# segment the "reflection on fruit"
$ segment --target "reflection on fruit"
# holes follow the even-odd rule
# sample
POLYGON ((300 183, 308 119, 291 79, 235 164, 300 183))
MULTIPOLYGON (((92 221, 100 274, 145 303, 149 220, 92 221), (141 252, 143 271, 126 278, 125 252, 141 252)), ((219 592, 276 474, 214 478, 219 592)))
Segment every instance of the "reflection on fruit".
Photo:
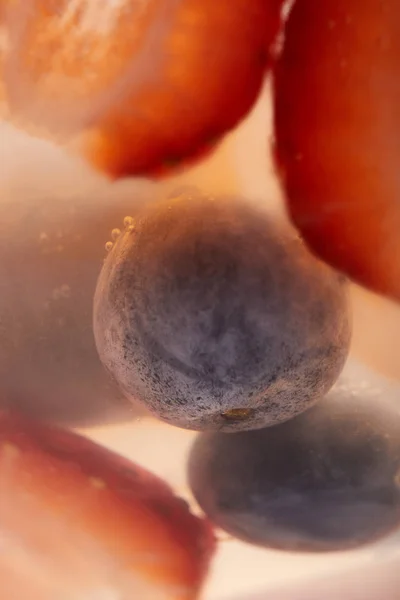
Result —
POLYGON ((16 0, 8 5, 7 20, 11 49, 5 62, 5 77, 12 111, 20 118, 63 140, 80 133, 77 145, 93 164, 113 177, 132 175, 161 173, 182 163, 186 158, 198 156, 214 146, 219 137, 234 126, 248 111, 256 98, 271 57, 272 46, 279 28, 281 0, 162 0, 103 2, 95 3, 89 0, 62 0, 55 3, 51 0, 16 0))
POLYGON ((399 177, 400 147, 398 143, 400 128, 400 5, 398 0, 351 2, 344 0, 303 0, 295 4, 287 23, 284 49, 275 72, 275 109, 276 155, 292 218, 311 247, 323 258, 361 283, 381 293, 400 299, 400 181, 399 177))
POLYGON ((207 523, 191 514, 183 501, 175 496, 167 485, 155 476, 85 439, 68 432, 31 423, 13 414, 3 412, 0 416, 0 470, 1 486, 0 525, 2 549, 0 556, 0 568, 2 597, 17 600, 54 600, 58 598, 110 598, 152 600, 190 600, 196 598, 207 569, 214 547, 214 537, 207 523))
POLYGON ((195 430, 215 429, 229 431, 257 428, 283 421, 303 411, 324 395, 338 377, 348 353, 351 328, 346 281, 312 256, 293 232, 283 227, 246 201, 231 197, 214 198, 195 192, 179 194, 176 198, 149 205, 119 237, 105 262, 98 281, 94 303, 94 332, 100 359, 127 395, 143 403, 153 414, 174 425, 195 430))
POLYGON ((219 526, 231 534, 249 543, 290 551, 335 551, 361 546, 400 528, 400 414, 397 406, 386 406, 384 396, 367 400, 363 380, 342 390, 333 391, 329 397, 303 414, 285 423, 266 429, 229 435, 218 433, 201 434, 194 444, 189 461, 189 477, 193 493, 206 514, 219 526))

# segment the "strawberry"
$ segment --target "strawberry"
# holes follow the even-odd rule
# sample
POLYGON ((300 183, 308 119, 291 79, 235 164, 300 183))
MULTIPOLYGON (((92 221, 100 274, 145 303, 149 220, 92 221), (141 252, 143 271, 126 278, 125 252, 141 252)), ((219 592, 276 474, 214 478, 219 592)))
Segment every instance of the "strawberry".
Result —
POLYGON ((187 600, 196 599, 214 548, 214 538, 207 523, 192 515, 183 501, 174 496, 167 484, 141 468, 73 433, 31 422, 7 411, 0 414, 0 468, 1 488, 0 511, 1 544, 0 569, 2 597, 12 600, 96 599, 187 600))
POLYGON ((72 145, 85 155, 96 167, 115 178, 130 175, 161 175, 209 152, 225 132, 234 127, 249 110, 258 95, 266 69, 270 63, 272 46, 280 25, 280 11, 283 0, 149 0, 143 3, 136 0, 97 3, 92 0, 33 0, 16 0, 9 5, 7 21, 11 48, 6 59, 5 76, 11 108, 14 113, 62 139, 75 138, 72 145))
POLYGON ((400 144, 400 4, 397 0, 350 2, 346 0, 299 0, 294 6, 287 22, 284 48, 276 67, 274 76, 276 157, 291 216, 312 249, 328 262, 365 286, 396 299, 400 300, 400 144))

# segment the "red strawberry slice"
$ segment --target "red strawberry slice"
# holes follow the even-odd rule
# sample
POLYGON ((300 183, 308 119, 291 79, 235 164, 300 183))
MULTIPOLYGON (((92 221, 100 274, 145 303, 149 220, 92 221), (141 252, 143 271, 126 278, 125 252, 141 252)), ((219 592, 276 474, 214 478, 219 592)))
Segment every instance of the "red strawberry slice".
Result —
POLYGON ((95 0, 14 0, 9 7, 7 20, 11 49, 6 58, 5 75, 11 107, 15 114, 55 135, 69 137, 83 132, 76 145, 97 167, 113 177, 162 173, 178 166, 188 158, 193 160, 213 148, 218 139, 247 113, 256 98, 271 57, 271 48, 279 29, 282 0, 118 0, 109 3, 95 0))
POLYGON ((208 524, 190 513, 185 503, 174 495, 168 485, 139 467, 77 435, 51 427, 32 423, 16 415, 4 412, 0 416, 0 569, 1 595, 8 600, 125 600, 187 600, 197 598, 214 548, 214 537, 208 524))
POLYGON ((351 2, 347 0, 301 0, 295 4, 287 23, 284 48, 275 73, 275 108, 276 154, 292 217, 310 245, 321 257, 366 286, 399 300, 400 294, 400 92, 400 2, 396 0, 351 2))

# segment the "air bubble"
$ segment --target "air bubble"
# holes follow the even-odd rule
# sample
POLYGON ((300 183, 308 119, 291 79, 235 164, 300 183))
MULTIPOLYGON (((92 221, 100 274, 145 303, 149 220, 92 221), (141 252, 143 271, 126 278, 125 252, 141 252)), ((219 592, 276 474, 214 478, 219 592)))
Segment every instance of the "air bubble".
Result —
POLYGON ((129 216, 126 216, 123 221, 125 227, 128 228, 132 227, 134 225, 134 221, 133 217, 129 216))
POLYGON ((109 252, 111 251, 113 247, 113 243, 112 241, 108 241, 105 245, 105 249, 108 253, 109 252))
POLYGON ((117 228, 114 228, 111 233, 111 237, 113 241, 116 241, 121 233, 121 230, 117 228))

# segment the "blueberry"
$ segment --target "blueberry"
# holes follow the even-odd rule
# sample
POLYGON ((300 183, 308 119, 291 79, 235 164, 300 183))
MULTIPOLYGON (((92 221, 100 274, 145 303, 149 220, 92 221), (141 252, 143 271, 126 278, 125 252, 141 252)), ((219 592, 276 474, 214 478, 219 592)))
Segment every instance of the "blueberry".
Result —
POLYGON ((196 499, 205 512, 218 526, 240 539, 253 544, 290 551, 333 551, 353 548, 378 539, 400 526, 400 411, 398 407, 384 407, 381 399, 375 403, 362 398, 355 399, 352 390, 343 395, 333 390, 327 398, 294 419, 273 427, 231 435, 215 432, 208 432, 198 436, 191 451, 188 468, 190 484, 196 499))
POLYGON ((347 356, 351 331, 346 283, 343 278, 313 257, 293 231, 271 220, 265 212, 243 201, 232 198, 216 199, 184 191, 177 198, 152 204, 141 213, 135 224, 124 231, 110 253, 99 277, 94 302, 94 333, 100 358, 127 396, 139 400, 154 414, 166 422, 189 429, 233 431, 258 428, 284 421, 305 410, 319 399, 335 383, 347 356))

